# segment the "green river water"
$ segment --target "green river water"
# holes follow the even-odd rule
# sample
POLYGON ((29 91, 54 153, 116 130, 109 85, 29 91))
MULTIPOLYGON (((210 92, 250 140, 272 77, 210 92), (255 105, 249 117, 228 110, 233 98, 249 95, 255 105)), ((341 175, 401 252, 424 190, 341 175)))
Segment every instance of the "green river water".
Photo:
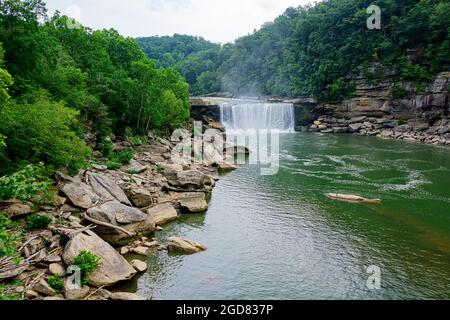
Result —
POLYGON ((212 195, 209 211, 205 214, 185 215, 177 222, 167 225, 165 231, 156 234, 163 242, 165 237, 176 235, 201 242, 209 248, 206 252, 188 256, 171 256, 161 252, 149 258, 149 270, 131 285, 140 295, 157 299, 450 299, 450 149, 414 143, 348 135, 327 135, 300 133, 282 134, 280 139, 281 157, 279 174, 272 176, 261 176, 258 165, 245 165, 236 171, 222 176, 212 195), (381 205, 362 205, 329 200, 324 194, 330 192, 355 194, 384 200, 381 205), (381 290, 369 289, 367 268, 373 265, 381 268, 381 290))

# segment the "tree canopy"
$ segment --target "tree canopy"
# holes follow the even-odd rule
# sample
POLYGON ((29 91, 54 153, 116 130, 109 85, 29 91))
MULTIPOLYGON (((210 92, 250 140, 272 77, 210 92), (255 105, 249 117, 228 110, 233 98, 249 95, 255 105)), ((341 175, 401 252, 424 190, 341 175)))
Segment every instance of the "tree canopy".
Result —
MULTIPOLYGON (((267 23, 252 34, 237 39, 234 43, 195 52, 182 60, 169 62, 157 56, 153 57, 173 66, 185 76, 194 94, 201 94, 218 91, 230 91, 237 94, 295 96, 313 96, 321 99, 338 100, 345 98, 352 94, 352 86, 346 79, 352 75, 367 71, 373 62, 377 62, 391 69, 397 69, 400 78, 415 81, 425 81, 438 72, 450 69, 450 4, 448 0, 327 0, 312 5, 290 8, 272 22, 267 23), (371 4, 381 7, 381 30, 367 28, 367 20, 370 16, 366 10, 371 4), (411 51, 417 53, 414 59, 406 58, 411 51)), ((178 55, 178 48, 170 45, 174 40, 170 38, 162 38, 158 41, 169 43, 163 48, 171 54, 172 50, 178 55)), ((147 54, 152 51, 152 42, 147 42, 144 47, 147 54)))
POLYGON ((79 166, 89 153, 83 141, 83 134, 89 131, 95 133, 99 146, 112 134, 121 135, 130 130, 135 134, 146 134, 149 129, 168 130, 184 125, 189 116, 188 85, 174 69, 161 67, 154 61, 148 58, 134 39, 121 36, 116 30, 92 30, 77 23, 57 12, 51 17, 47 16, 45 5, 41 0, 2 0, 0 5, 0 156, 3 160, 0 166, 0 173, 12 170, 22 162, 44 162, 57 168, 63 166, 79 166))

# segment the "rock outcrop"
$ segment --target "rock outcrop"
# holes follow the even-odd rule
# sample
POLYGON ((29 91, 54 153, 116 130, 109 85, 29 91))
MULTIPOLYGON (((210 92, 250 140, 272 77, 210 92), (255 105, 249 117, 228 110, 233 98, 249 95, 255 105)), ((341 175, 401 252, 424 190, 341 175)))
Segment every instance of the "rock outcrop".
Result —
POLYGON ((351 133, 362 135, 377 136, 383 138, 400 139, 411 141, 418 141, 430 144, 450 145, 450 123, 449 119, 450 103, 450 72, 443 72, 435 76, 432 81, 425 86, 420 92, 414 84, 402 81, 395 81, 395 72, 390 72, 377 84, 370 83, 368 79, 361 76, 352 79, 356 84, 356 92, 354 97, 339 104, 320 103, 311 109, 321 114, 302 128, 307 131, 326 133, 351 133))

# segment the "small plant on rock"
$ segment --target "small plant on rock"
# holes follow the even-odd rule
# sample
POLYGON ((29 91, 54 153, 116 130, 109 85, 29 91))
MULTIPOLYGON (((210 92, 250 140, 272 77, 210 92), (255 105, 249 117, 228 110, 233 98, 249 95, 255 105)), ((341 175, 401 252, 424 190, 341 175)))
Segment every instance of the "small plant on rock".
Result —
POLYGON ((81 282, 82 286, 87 284, 89 275, 93 272, 100 266, 101 262, 100 258, 94 254, 88 251, 84 250, 83 249, 75 258, 73 264, 74 265, 79 267, 81 271, 81 282))
POLYGON ((62 292, 64 288, 64 282, 62 278, 56 275, 53 275, 49 277, 48 276, 47 281, 48 285, 53 289, 58 292, 62 292))

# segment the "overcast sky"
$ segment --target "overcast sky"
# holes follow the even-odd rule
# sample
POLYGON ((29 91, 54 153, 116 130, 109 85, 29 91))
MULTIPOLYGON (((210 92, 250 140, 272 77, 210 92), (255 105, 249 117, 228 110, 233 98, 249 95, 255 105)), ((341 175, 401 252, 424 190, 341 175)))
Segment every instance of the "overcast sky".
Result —
POLYGON ((159 35, 171 35, 175 33, 202 36, 211 41, 224 43, 232 41, 257 29, 265 22, 272 20, 284 12, 286 8, 299 6, 313 1, 309 0, 130 0, 126 1, 120 0, 45 0, 50 14, 57 10, 78 20, 84 25, 95 29, 114 28, 124 35, 133 37, 159 35))

